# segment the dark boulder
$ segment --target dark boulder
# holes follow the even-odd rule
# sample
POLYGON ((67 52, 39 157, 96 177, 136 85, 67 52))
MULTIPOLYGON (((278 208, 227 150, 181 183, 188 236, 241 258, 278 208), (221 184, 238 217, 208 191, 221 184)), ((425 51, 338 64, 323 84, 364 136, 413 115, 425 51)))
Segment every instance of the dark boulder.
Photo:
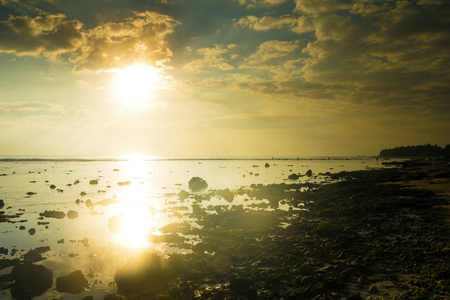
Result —
POLYGON ((69 219, 73 219, 78 218, 78 214, 79 215, 77 211, 70 210, 67 214, 67 216, 69 219))
POLYGON ((64 292, 72 294, 77 294, 83 291, 84 289, 90 285, 83 275, 80 269, 65 276, 61 276, 57 278, 56 283, 56 289, 60 292, 64 292))
POLYGON ((47 211, 47 210, 43 213, 38 214, 43 217, 52 218, 54 218, 61 219, 65 217, 65 213, 60 211, 47 211))
POLYGON ((12 269, 11 274, 12 277, 15 281, 11 288, 11 294, 13 298, 21 300, 24 299, 31 299, 36 296, 42 295, 48 289, 52 286, 53 282, 53 272, 45 267, 41 265, 36 265, 29 263, 25 263, 17 265, 12 269))
POLYGON ((306 173, 306 176, 311 177, 312 175, 312 170, 309 169, 306 173))
POLYGON ((294 173, 292 175, 291 173, 288 177, 288 179, 293 180, 298 180, 299 179, 299 175, 294 173))
POLYGON ((207 182, 203 179, 199 177, 194 177, 192 178, 191 178, 188 184, 189 184, 189 188, 193 191, 198 191, 204 189, 206 189, 208 186, 207 182))

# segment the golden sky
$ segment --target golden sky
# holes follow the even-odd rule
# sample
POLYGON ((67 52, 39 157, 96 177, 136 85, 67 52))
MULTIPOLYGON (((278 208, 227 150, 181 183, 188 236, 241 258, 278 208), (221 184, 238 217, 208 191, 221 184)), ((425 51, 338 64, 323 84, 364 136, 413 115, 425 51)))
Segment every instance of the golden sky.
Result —
POLYGON ((158 156, 298 156, 321 155, 377 155, 381 149, 410 144, 447 144, 450 130, 450 41, 450 2, 441 0, 382 1, 360 0, 161 0, 154 1, 88 0, 71 1, 65 0, 0 0, 0 155, 123 155, 131 153, 158 156))

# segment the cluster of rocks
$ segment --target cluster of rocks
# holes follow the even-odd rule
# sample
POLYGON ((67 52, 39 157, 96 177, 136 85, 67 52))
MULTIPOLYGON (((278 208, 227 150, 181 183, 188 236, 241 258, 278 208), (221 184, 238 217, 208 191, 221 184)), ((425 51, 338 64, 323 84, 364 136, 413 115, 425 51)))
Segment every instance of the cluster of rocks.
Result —
POLYGON ((275 204, 283 198, 293 207, 303 206, 303 210, 291 210, 257 211, 245 209, 241 206, 232 206, 215 214, 207 214, 198 206, 196 215, 198 226, 167 226, 162 229, 166 236, 160 237, 164 242, 185 243, 179 233, 198 236, 200 242, 190 246, 191 254, 173 254, 167 258, 150 252, 131 260, 117 272, 115 279, 119 293, 131 298, 170 299, 340 299, 360 299, 370 297, 397 299, 426 299, 434 297, 445 299, 450 291, 449 273, 450 263, 447 259, 450 247, 448 212, 441 207, 448 204, 448 199, 436 196, 433 192, 407 188, 391 182, 404 181, 405 169, 371 170, 340 174, 346 181, 317 187, 313 185, 307 192, 299 192, 300 185, 296 188, 290 185, 254 185, 250 192, 259 197, 269 199, 275 204))

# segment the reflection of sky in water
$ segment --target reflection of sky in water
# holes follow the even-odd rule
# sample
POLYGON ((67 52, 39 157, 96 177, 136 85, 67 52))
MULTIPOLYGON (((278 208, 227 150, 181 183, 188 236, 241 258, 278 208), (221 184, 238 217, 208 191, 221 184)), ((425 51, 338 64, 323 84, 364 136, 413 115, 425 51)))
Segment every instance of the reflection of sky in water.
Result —
MULTIPOLYGON (((381 162, 366 158, 352 161, 267 161, 272 165, 268 168, 264 167, 265 161, 240 160, 220 161, 142 161, 138 160, 98 162, 0 162, 0 174, 8 174, 0 177, 0 199, 4 199, 6 206, 2 209, 7 215, 23 214, 11 220, 24 223, 0 223, 0 234, 2 234, 2 247, 18 250, 16 257, 22 255, 30 249, 42 246, 50 246, 52 250, 44 255, 47 259, 41 263, 55 271, 55 277, 80 268, 84 274, 92 273, 95 275, 88 281, 99 280, 102 284, 92 286, 91 291, 96 290, 103 291, 106 287, 111 290, 110 282, 118 265, 123 264, 129 257, 137 252, 150 249, 158 251, 187 251, 171 247, 164 243, 149 243, 148 234, 159 235, 158 229, 173 222, 189 222, 195 226, 196 219, 192 214, 192 204, 198 204, 204 208, 216 205, 227 207, 241 204, 248 208, 261 209, 251 204, 267 202, 263 200, 254 201, 246 195, 236 196, 231 204, 218 196, 213 196, 210 200, 199 203, 192 197, 182 201, 176 195, 183 189, 189 192, 188 180, 196 175, 208 181, 208 190, 229 188, 233 190, 255 183, 268 184, 286 182, 287 175, 295 172, 304 173, 311 168, 315 174, 328 171, 355 170, 381 166, 381 162), (80 214, 77 219, 38 219, 39 214, 47 210, 56 210, 66 212, 74 210, 80 214), (115 233, 108 229, 108 221, 115 216, 121 216, 120 225, 115 233), (117 200, 114 204, 87 206, 88 199, 95 204, 106 199, 117 200), (62 193, 50 188, 51 183, 64 190, 62 193), (87 247, 79 241, 86 238, 90 241, 87 247), (98 185, 88 184, 91 179, 98 179, 98 185), (33 236, 27 232, 31 228, 35 228, 36 232, 33 236), (37 222, 50 222, 47 228, 37 222), (29 197, 25 195, 30 191, 37 193, 29 197), (130 185, 121 185, 117 183, 129 181, 130 185), (26 227, 25 231, 18 229, 21 225, 26 227), (80 195, 81 191, 86 192, 84 196, 80 195), (57 243, 63 239, 65 243, 57 243), (74 184, 78 179, 80 183, 74 184)), ((300 181, 322 181, 323 179, 302 177, 300 181)), ((280 209, 287 209, 286 205, 280 205, 280 209)), ((209 213, 216 213, 213 209, 207 211, 209 213)), ((186 240, 192 244, 196 240, 186 240)), ((8 297, 0 293, 2 299, 8 297)), ((3 270, 2 274, 10 270, 3 270)))

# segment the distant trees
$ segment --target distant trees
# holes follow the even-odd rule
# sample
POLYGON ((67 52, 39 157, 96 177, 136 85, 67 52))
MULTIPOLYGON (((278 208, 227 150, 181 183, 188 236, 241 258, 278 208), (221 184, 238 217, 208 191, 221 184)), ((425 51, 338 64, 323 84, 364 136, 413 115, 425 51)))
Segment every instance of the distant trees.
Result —
POLYGON ((439 146, 435 145, 427 144, 428 145, 403 146, 390 149, 384 149, 380 151, 380 156, 385 157, 439 157, 443 156, 450 157, 450 143, 443 148, 439 146))

